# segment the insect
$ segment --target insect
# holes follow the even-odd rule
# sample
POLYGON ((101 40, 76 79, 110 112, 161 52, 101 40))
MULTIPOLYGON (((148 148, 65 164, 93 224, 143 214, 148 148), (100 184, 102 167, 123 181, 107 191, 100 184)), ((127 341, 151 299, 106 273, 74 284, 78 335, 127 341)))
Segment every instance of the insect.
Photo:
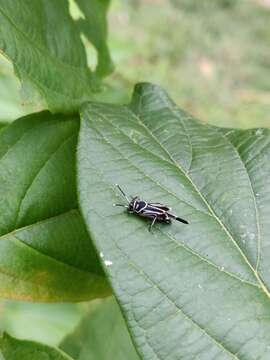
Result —
POLYGON ((171 208, 167 206, 160 203, 147 203, 146 201, 142 200, 137 196, 134 197, 130 200, 118 184, 116 186, 127 201, 128 205, 120 204, 114 204, 114 206, 118 206, 125 207, 129 213, 133 213, 139 216, 148 218, 152 220, 152 221, 149 227, 149 231, 151 232, 154 225, 156 221, 167 223, 171 223, 171 219, 176 220, 185 224, 189 224, 189 222, 171 213, 170 214, 171 208))

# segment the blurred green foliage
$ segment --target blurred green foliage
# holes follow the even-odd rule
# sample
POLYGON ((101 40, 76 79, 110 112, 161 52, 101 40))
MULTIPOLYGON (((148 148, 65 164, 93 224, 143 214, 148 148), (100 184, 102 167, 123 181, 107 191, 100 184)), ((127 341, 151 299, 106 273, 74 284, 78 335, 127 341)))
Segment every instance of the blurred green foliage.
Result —
POLYGON ((81 318, 85 313, 87 308, 86 304, 39 304, 15 301, 6 301, 0 304, 0 332, 5 331, 15 337, 43 342, 55 346, 59 344, 62 339, 64 334, 72 332, 81 319, 81 318))
MULTIPOLYGON (((113 2, 110 13, 109 43, 116 69, 114 73, 107 79, 104 92, 101 96, 101 100, 120 103, 128 100, 134 84, 139 81, 148 81, 159 84, 165 88, 174 99, 178 105, 204 121, 220 126, 249 127, 270 126, 270 83, 269 74, 270 62, 268 41, 270 37, 270 6, 266 0, 172 0, 165 2, 161 0, 130 0, 123 3, 118 0, 113 2)), ((0 121, 10 120, 37 109, 32 104, 22 104, 19 92, 19 84, 6 60, 0 59, 0 121)), ((85 40, 91 65, 93 65, 93 47, 85 40)))
MULTIPOLYGON (((110 15, 109 43, 116 70, 106 81, 101 100, 117 103, 128 102, 134 83, 141 81, 151 81, 164 87, 174 99, 179 106, 201 119, 219 126, 240 127, 270 126, 270 60, 268 43, 270 35, 270 4, 265 0, 172 0, 168 1, 156 0, 130 0, 123 3, 118 0, 112 4, 110 15)), ((85 305, 51 305, 14 302, 5 302, 0 305, 0 330, 5 330, 15 336, 42 341, 49 344, 55 345, 77 325, 85 311, 85 305)), ((0 57, 0 122, 11 121, 25 114, 40 110, 30 102, 23 105, 20 95, 20 85, 13 72, 12 67, 5 58, 0 57)), ((89 55, 88 59, 92 59, 93 49, 85 39, 89 55)))
POLYGON ((31 112, 37 110, 35 107, 30 105, 31 104, 24 105, 21 99, 20 92, 20 86, 19 81, 14 74, 12 66, 5 57, 1 56, 0 52, 0 123, 5 122, 10 122, 23 115, 31 112))
POLYGON ((115 5, 111 14, 111 49, 116 66, 116 70, 111 79, 116 85, 131 91, 135 81, 148 81, 159 84, 166 89, 179 106, 201 119, 219 126, 250 127, 270 125, 270 59, 269 55, 270 21, 270 7, 260 5, 267 0, 173 0, 165 2, 161 0, 131 0, 125 5, 115 5))

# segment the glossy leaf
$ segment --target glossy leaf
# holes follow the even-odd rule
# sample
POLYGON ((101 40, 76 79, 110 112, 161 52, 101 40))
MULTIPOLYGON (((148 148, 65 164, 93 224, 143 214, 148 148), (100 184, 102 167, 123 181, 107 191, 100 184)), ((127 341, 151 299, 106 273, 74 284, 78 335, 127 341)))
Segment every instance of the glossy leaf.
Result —
POLYGON ((90 303, 89 309, 88 313, 73 333, 65 338, 60 347, 75 360, 109 360, 113 359, 122 360, 140 360, 135 350, 133 345, 125 323, 121 313, 119 307, 114 298, 110 298, 102 301, 97 301, 90 303))
POLYGON ((49 347, 49 346, 34 342, 15 339, 5 333, 2 338, 0 336, 0 360, 1 358, 1 353, 2 353, 4 360, 41 360, 45 359, 56 360, 73 360, 61 351, 55 348, 49 347))
MULTIPOLYGON (((80 37, 80 29, 69 13, 69 4, 67 0, 26 1, 12 0, 0 0, 0 48, 13 63, 17 74, 23 85, 26 99, 41 103, 45 100, 46 104, 42 105, 53 111, 70 112, 77 110, 80 105, 87 100, 92 99, 99 87, 99 83, 96 77, 87 66, 87 61, 84 47, 80 37)), ((95 31, 100 34, 99 27, 103 29, 105 25, 105 9, 95 16, 95 31)), ((106 40, 103 36, 98 43, 102 49, 108 47, 102 42, 106 40)), ((96 9, 89 8, 91 4, 82 9, 88 12, 96 9)))
POLYGON ((77 141, 78 121, 77 117, 53 116, 47 112, 43 112, 20 119, 2 131, 0 137, 0 296, 6 298, 46 301, 76 301, 89 299, 104 295, 108 290, 98 259, 77 207, 75 180, 75 150, 77 141))
POLYGON ((225 360, 230 359, 265 360, 270 358, 270 263, 269 259, 270 239, 269 201, 270 187, 270 130, 229 131, 224 134, 217 128, 202 124, 176 107, 166 93, 158 87, 148 84, 140 84, 135 89, 131 106, 113 106, 102 104, 89 104, 83 108, 78 155, 79 167, 79 189, 80 203, 85 221, 98 249, 103 255, 103 264, 125 316, 137 348, 143 359, 178 359, 225 360), (189 226, 174 221, 171 225, 157 224, 151 234, 148 230, 149 222, 112 205, 117 202, 126 202, 114 185, 119 183, 130 196, 138 195, 146 200, 168 204, 173 208, 173 212, 189 221, 189 226))

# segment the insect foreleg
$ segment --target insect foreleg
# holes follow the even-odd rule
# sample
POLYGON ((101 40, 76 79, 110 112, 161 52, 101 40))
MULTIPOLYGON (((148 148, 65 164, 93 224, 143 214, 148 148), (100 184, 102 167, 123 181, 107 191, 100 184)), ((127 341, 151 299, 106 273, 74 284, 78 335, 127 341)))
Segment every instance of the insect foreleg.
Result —
POLYGON ((113 204, 113 206, 118 206, 128 208, 128 206, 123 204, 113 204))

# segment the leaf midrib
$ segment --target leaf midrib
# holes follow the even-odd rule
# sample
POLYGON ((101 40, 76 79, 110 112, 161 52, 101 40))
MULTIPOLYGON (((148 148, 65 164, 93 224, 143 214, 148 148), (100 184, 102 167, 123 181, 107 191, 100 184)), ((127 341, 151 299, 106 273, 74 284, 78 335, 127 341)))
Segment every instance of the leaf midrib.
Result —
POLYGON ((27 225, 23 227, 13 230, 12 231, 1 236, 0 237, 0 241, 7 241, 11 240, 10 237, 14 238, 25 246, 28 246, 31 250, 36 252, 45 257, 46 257, 63 265, 70 268, 83 273, 93 275, 93 274, 101 278, 103 278, 103 276, 93 271, 90 272, 76 267, 73 265, 64 262, 56 258, 44 253, 39 251, 30 245, 31 244, 26 243, 16 236, 17 233, 23 231, 30 229, 33 227, 38 226, 41 224, 45 224, 53 219, 56 219, 63 216, 67 216, 67 214, 69 214, 73 212, 79 214, 79 212, 78 208, 74 208, 62 213, 53 216, 48 218, 44 219, 38 221, 33 224, 27 225))
MULTIPOLYGON (((41 125, 45 126, 46 125, 51 125, 55 122, 56 124, 60 123, 64 123, 66 124, 75 122, 75 120, 71 118, 60 118, 56 120, 43 120, 37 119, 36 121, 37 123, 28 128, 24 131, 22 133, 15 141, 10 144, 6 144, 7 149, 6 150, 6 151, 1 154, 0 161, 3 161, 8 154, 12 149, 19 141, 23 139, 23 138, 27 133, 40 126, 41 125)), ((9 125, 4 131, 7 132, 11 129, 12 129, 13 124, 9 125)), ((39 114, 43 114, 47 111, 43 111, 39 114)), ((25 117, 21 118, 21 121, 27 117, 26 115, 25 117)), ((2 133, 1 136, 3 135, 2 133)))
POLYGON ((21 209, 23 202, 24 201, 34 182, 39 175, 40 173, 47 164, 56 153, 71 139, 76 137, 77 135, 78 134, 72 132, 71 134, 64 138, 64 140, 58 144, 52 152, 50 152, 45 160, 41 165, 36 171, 36 172, 30 181, 27 185, 23 195, 18 206, 17 213, 14 223, 15 223, 15 227, 17 227, 20 216, 21 209))
MULTIPOLYGON (((249 260, 237 243, 230 232, 222 221, 218 217, 214 210, 208 202, 204 196, 197 187, 191 178, 179 164, 172 158, 170 154, 164 146, 159 141, 156 137, 144 123, 143 123, 138 114, 135 113, 129 109, 129 110, 137 119, 140 124, 147 130, 149 134, 154 140, 168 155, 172 162, 186 177, 188 179, 195 190, 201 198, 209 210, 212 215, 220 225, 223 230, 227 235, 239 252, 243 258, 254 274, 261 286, 262 291, 266 293, 267 296, 270 300, 270 293, 263 281, 260 277, 256 269, 254 269, 249 260)), ((170 110, 176 115, 173 108, 169 107, 170 110)), ((159 157, 158 155, 153 153, 153 155, 159 157)), ((129 139, 134 142, 132 138, 129 139)), ((249 174, 248 177, 249 179, 249 174)))

